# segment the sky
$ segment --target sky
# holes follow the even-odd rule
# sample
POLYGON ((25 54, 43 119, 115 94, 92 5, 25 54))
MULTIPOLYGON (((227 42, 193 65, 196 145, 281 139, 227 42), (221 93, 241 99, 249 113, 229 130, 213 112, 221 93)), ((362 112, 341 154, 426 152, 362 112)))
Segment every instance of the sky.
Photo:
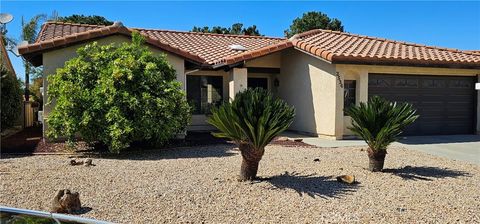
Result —
MULTIPOLYGON (((226 2, 218 1, 208 2, 194 1, 196 2, 128 1, 44 1, 0 0, 0 9, 1 13, 11 13, 15 19, 7 25, 8 35, 19 40, 22 16, 28 19, 37 14, 45 14, 50 15, 53 11, 57 11, 61 17, 74 14, 95 15, 101 15, 112 21, 121 21, 126 27, 136 27, 188 31, 194 26, 222 26, 229 27, 234 23, 240 22, 246 26, 255 25, 263 35, 282 37, 284 32, 290 25, 294 19, 309 11, 320 11, 332 18, 337 18, 341 20, 347 32, 421 44, 467 50, 480 50, 480 1, 460 2, 434 1, 420 2, 410 1, 394 2, 390 1, 386 2, 378 1, 367 2, 357 1, 353 2, 339 1, 332 2, 318 1, 298 1, 294 2, 284 1, 279 2, 271 1, 262 2, 258 1, 226 2)), ((17 74, 21 79, 24 75, 22 60, 10 54, 13 63, 17 74)))

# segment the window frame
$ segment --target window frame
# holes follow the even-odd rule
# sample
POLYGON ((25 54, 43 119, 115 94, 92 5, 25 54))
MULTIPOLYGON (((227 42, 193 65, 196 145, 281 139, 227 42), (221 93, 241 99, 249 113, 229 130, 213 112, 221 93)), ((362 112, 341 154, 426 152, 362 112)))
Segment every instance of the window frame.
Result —
MULTIPOLYGON (((224 94, 225 89, 224 88, 224 76, 220 75, 201 74, 203 75, 187 75, 185 82, 186 82, 186 97, 189 102, 194 101, 198 99, 200 100, 199 105, 200 108, 197 108, 197 104, 192 105, 192 115, 206 115, 210 114, 210 111, 206 111, 207 109, 202 107, 203 102, 202 101, 204 98, 201 91, 202 87, 201 82, 202 84, 202 79, 216 78, 220 79, 217 88, 215 88, 213 84, 212 85, 213 89, 217 89, 218 96, 220 99, 211 104, 216 104, 216 107, 217 106, 224 102, 225 99, 224 94), (195 88, 201 92, 193 93, 189 90, 189 86, 191 88, 193 83, 188 81, 191 78, 196 78, 200 79, 198 84, 200 84, 200 86, 196 87, 195 88), (199 94, 198 96, 192 97, 191 93, 192 94, 199 94)), ((208 82, 207 80, 208 84, 211 84, 208 82)), ((208 92, 207 95, 208 97, 208 92)))
POLYGON ((349 108, 353 105, 354 106, 356 105, 357 101, 357 80, 344 80, 344 91, 343 103, 344 107, 343 110, 344 116, 347 116, 346 111, 349 108))

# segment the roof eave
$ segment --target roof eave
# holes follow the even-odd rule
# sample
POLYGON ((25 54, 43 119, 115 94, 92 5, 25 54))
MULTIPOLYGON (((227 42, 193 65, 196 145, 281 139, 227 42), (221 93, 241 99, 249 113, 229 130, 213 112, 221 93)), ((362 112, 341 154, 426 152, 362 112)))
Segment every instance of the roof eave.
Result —
MULTIPOLYGON (((46 52, 79 44, 114 35, 124 35, 130 37, 134 31, 123 26, 116 26, 112 25, 106 27, 66 36, 62 38, 30 44, 25 46, 19 47, 19 54, 36 66, 42 65, 41 55, 46 52), (39 56, 41 60, 38 60, 39 56)), ((178 48, 173 47, 150 38, 144 35, 146 43, 155 47, 183 58, 188 61, 204 66, 207 62, 198 56, 182 50, 178 48)))
POLYGON ((428 67, 448 68, 465 69, 480 69, 480 62, 465 62, 453 61, 427 60, 410 59, 388 58, 380 58, 364 57, 332 56, 332 63, 337 64, 350 64, 373 65, 396 66, 428 67))
POLYGON ((254 50, 245 52, 237 55, 225 58, 212 65, 212 69, 216 69, 227 66, 231 67, 235 67, 241 64, 243 64, 247 61, 253 60, 258 58, 266 56, 271 54, 276 53, 285 49, 293 47, 293 45, 291 41, 287 40, 268 46, 254 50))

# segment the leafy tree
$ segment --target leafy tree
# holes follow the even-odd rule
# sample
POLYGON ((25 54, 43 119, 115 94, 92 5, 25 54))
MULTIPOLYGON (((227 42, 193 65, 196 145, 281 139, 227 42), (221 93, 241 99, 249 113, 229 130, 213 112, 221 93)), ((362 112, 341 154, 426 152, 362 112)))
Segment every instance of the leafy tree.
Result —
POLYGON ((22 92, 20 86, 20 81, 16 79, 15 75, 11 74, 3 65, 0 66, 1 88, 1 131, 13 126, 18 119, 22 114, 22 92))
POLYGON ((94 15, 86 16, 82 14, 82 15, 75 14, 70 16, 62 17, 57 16, 55 20, 60 22, 77 23, 83 24, 98 25, 111 25, 114 23, 102 16, 94 15))
POLYGON ((259 88, 254 89, 248 89, 237 94, 232 102, 226 102, 219 107, 212 109, 212 116, 209 117, 208 122, 217 128, 219 132, 213 134, 214 136, 228 138, 233 140, 238 144, 243 159, 242 162, 239 181, 252 180, 256 178, 259 163, 264 153, 265 146, 276 136, 288 128, 293 121, 295 114, 294 108, 288 105, 283 101, 275 97, 267 91, 259 88))
POLYGON ((100 46, 95 42, 77 50, 78 56, 66 62, 65 67, 57 70, 55 74, 49 76, 48 103, 54 106, 47 121, 48 127, 47 136, 56 138, 61 136, 65 137, 70 141, 75 141, 75 134, 80 134, 82 138, 91 143, 97 141, 107 145, 112 152, 118 152, 127 147, 134 141, 145 141, 163 144, 174 135, 184 130, 190 119, 190 108, 186 100, 185 94, 180 87, 180 83, 176 81, 176 72, 168 62, 165 55, 155 55, 145 46, 143 37, 137 33, 132 34, 132 43, 114 44, 100 46))
MULTIPOLYGON (((21 39, 29 42, 30 43, 34 43, 38 35, 39 28, 42 21, 46 19, 46 15, 42 14, 32 17, 29 21, 25 21, 23 17, 22 16, 21 27, 22 25, 21 39)), ((29 62, 27 60, 23 60, 25 71, 25 100, 29 102, 29 89, 30 75, 38 72, 36 68, 29 62)))
POLYGON ((227 28, 218 26, 215 26, 210 29, 208 26, 200 27, 194 26, 191 31, 194 32, 212 33, 223 34, 247 35, 254 36, 261 36, 260 32, 259 31, 256 26, 257 25, 254 25, 244 28, 242 23, 236 23, 231 26, 231 28, 227 28))
POLYGON ((40 106, 41 109, 43 105, 43 99, 40 89, 43 85, 43 79, 41 76, 33 79, 32 80, 32 85, 29 86, 30 89, 29 90, 30 93, 32 98, 33 98, 34 102, 38 102, 40 106))
POLYGON ((392 142, 396 141, 396 139, 408 125, 412 124, 419 116, 415 114, 416 112, 411 104, 405 103, 398 104, 395 102, 390 102, 378 96, 373 96, 368 103, 361 102, 359 106, 353 106, 346 110, 347 115, 351 116, 352 120, 353 120, 352 125, 349 129, 358 136, 362 138, 368 144, 369 170, 374 172, 381 171, 383 168, 385 157, 387 153, 387 148, 392 142))
POLYGON ((338 31, 344 31, 344 28, 340 20, 335 18, 333 19, 329 18, 325 13, 312 11, 310 12, 304 13, 302 17, 294 19, 291 24, 289 29, 285 31, 286 37, 290 37, 296 34, 304 32, 315 29, 322 29, 338 31))

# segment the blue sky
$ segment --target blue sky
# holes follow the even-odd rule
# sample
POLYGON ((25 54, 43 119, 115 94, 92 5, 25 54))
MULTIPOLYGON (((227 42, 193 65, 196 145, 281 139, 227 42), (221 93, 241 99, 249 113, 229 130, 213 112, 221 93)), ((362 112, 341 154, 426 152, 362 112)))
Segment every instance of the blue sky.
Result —
MULTIPOLYGON (((233 23, 240 22, 246 25, 256 25, 262 34, 269 36, 283 36, 284 30, 288 28, 293 19, 308 11, 320 11, 341 20, 347 32, 429 45, 461 49, 480 49, 480 2, 414 2, 410 1, 400 2, 314 2, 310 1, 294 2, 257 2, 167 2, 151 1, 147 2, 129 1, 108 1, 104 2, 84 1, 10 1, 0 0, 0 11, 13 14, 15 18, 7 27, 9 36, 19 39, 21 17, 29 18, 34 15, 42 13, 51 14, 55 9, 61 17, 73 14, 101 15, 113 21, 122 21, 126 26, 133 27, 152 28, 176 30, 188 30, 195 26, 229 26, 233 23)), ((20 59, 11 55, 13 63, 19 77, 23 77, 23 67, 20 59)))

